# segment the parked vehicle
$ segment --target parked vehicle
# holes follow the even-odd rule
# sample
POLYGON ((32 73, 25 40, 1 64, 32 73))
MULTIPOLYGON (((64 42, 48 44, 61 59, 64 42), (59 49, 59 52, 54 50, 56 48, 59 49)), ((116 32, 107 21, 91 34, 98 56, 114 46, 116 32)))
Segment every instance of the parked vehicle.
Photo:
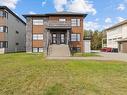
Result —
POLYGON ((107 48, 103 48, 102 47, 101 52, 118 52, 118 48, 113 48, 105 47, 107 48))

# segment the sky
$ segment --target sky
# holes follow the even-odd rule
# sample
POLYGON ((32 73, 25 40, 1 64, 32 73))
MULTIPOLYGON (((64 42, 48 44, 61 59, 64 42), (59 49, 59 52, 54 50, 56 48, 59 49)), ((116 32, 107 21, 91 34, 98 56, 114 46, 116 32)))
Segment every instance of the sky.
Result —
POLYGON ((57 12, 64 11, 68 11, 81 13, 88 14, 86 18, 84 20, 84 25, 85 29, 98 30, 102 30, 111 26, 126 19, 127 19, 127 0, 0 0, 0 5, 2 6, 6 6, 10 8, 10 9, 22 18, 23 18, 22 15, 25 14, 41 14, 57 12))

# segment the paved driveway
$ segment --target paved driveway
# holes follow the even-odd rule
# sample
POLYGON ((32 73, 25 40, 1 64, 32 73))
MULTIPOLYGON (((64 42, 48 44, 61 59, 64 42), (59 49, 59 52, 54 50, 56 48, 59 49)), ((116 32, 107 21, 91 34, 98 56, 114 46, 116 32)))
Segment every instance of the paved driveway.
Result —
POLYGON ((101 53, 101 52, 98 54, 102 56, 100 57, 47 57, 47 59, 56 59, 61 60, 62 59, 67 60, 65 59, 78 60, 95 60, 108 61, 123 61, 127 62, 127 54, 121 53, 101 53))
POLYGON ((127 62, 127 53, 103 53, 101 52, 98 54, 105 58, 112 60, 125 61, 127 62))

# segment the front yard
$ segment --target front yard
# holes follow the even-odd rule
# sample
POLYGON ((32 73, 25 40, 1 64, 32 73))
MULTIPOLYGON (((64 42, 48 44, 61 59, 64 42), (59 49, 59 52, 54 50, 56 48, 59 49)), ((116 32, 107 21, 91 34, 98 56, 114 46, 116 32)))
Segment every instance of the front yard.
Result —
POLYGON ((12 54, 0 55, 0 95, 127 95, 127 63, 123 62, 119 62, 111 61, 113 62, 104 61, 100 61, 72 60, 47 60, 40 54, 32 54, 19 53, 15 54, 12 54))

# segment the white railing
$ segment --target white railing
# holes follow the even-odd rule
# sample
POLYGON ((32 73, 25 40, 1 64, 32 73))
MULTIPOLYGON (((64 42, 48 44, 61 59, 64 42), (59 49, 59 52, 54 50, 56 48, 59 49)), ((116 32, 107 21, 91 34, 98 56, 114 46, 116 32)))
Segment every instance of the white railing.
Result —
POLYGON ((64 28, 68 27, 71 27, 71 22, 69 21, 49 21, 44 24, 48 27, 66 27, 64 28))

